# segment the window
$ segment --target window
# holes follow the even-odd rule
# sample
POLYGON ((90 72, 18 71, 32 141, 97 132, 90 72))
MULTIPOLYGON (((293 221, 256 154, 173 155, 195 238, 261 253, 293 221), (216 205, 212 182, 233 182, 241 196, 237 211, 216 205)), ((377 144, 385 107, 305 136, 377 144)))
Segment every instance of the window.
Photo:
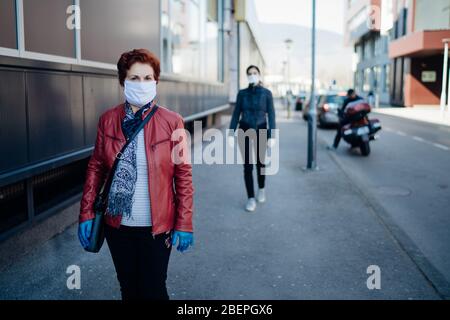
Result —
POLYGON ((80 0, 81 18, 81 58, 84 60, 95 61, 112 64, 116 64, 121 54, 133 48, 146 48, 152 51, 159 49, 159 35, 157 31, 160 18, 160 13, 157 9, 156 1, 142 0, 133 0, 131 5, 128 1, 120 0, 80 0))
POLYGON ((200 77, 200 60, 201 56, 200 45, 200 28, 201 26, 199 1, 191 0, 173 0, 171 8, 171 17, 172 47, 172 57, 171 61, 172 65, 172 72, 176 74, 181 74, 187 76, 200 77))
POLYGON ((368 60, 372 58, 373 58, 374 54, 374 49, 373 40, 374 39, 370 38, 365 41, 364 42, 364 60, 368 60))
POLYGON ((16 25, 15 0, 1 0, 0 3, 0 47, 3 47, 13 49, 17 49, 17 36, 16 25))
POLYGON ((374 53, 375 57, 377 57, 384 54, 384 41, 385 37, 383 36, 377 35, 374 40, 374 53))
POLYGON ((385 92, 389 92, 390 86, 390 65, 385 65, 384 68, 384 80, 385 78, 383 90, 385 92))
POLYGON ((364 81, 363 90, 366 92, 370 91, 371 87, 371 70, 372 69, 368 68, 364 70, 364 81))
POLYGON ((355 46, 355 48, 357 60, 356 64, 361 63, 359 62, 363 61, 363 44, 359 44, 355 46))
POLYGON ((218 4, 216 0, 207 0, 207 17, 206 28, 205 51, 205 66, 206 68, 205 73, 206 79, 214 80, 218 80, 218 40, 219 36, 218 31, 218 11, 217 4, 218 4))
POLYGON ((170 58, 171 60, 171 42, 170 17, 170 13, 169 0, 161 0, 161 42, 162 40, 161 47, 161 68, 162 72, 168 73, 172 73, 171 64, 170 58))
POLYGON ((378 66, 373 68, 373 77, 374 75, 373 84, 373 90, 374 92, 378 92, 380 88, 380 86, 382 82, 381 75, 382 77, 382 70, 380 66, 378 66))
POLYGON ((38 1, 32 0, 23 0, 24 20, 25 44, 25 50, 34 52, 74 58, 76 54, 75 51, 75 31, 68 29, 66 25, 67 17, 66 11, 69 6, 74 4, 72 0, 42 0, 38 1))
POLYGON ((219 59, 222 55, 219 52, 221 37, 219 34, 219 9, 221 2, 220 0, 162 0, 161 5, 161 44, 162 70, 167 73, 179 74, 188 77, 192 77, 204 80, 219 80, 219 59))

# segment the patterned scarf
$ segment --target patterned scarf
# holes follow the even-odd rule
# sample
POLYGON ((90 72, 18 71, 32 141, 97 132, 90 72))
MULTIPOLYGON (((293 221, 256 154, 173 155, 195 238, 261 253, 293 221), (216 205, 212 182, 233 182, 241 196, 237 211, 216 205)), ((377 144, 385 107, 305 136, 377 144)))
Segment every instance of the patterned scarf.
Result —
MULTIPOLYGON (((137 141, 136 137, 127 147, 124 151, 118 164, 114 174, 108 198, 107 214, 114 217, 116 216, 123 215, 127 217, 131 217, 131 213, 133 202, 133 195, 135 190, 135 186, 137 178, 137 168, 136 157, 137 141)), ((125 101, 125 112, 126 114, 122 122, 122 130, 126 138, 128 139, 142 122, 142 114, 151 107, 152 103, 150 103, 142 107, 134 114, 129 103, 125 101)))

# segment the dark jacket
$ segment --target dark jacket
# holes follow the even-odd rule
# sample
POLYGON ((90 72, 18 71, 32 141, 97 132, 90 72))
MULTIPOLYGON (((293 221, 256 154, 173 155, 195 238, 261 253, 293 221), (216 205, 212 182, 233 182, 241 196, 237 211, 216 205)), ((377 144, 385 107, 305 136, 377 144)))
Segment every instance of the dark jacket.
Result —
POLYGON ((338 111, 338 115, 341 117, 339 118, 344 118, 345 110, 345 109, 347 106, 349 104, 356 101, 364 99, 357 95, 353 98, 351 97, 347 97, 344 101, 342 106, 338 111))
MULTIPOLYGON (((192 217, 193 213, 193 196, 194 190, 192 182, 192 167, 188 159, 181 158, 174 163, 172 156, 172 152, 174 148, 185 153, 187 146, 187 137, 185 136, 183 118, 178 114, 163 107, 159 107, 153 118, 144 126, 145 147, 148 163, 149 194, 151 206, 152 233, 155 235, 173 230, 189 232, 193 231, 192 217), (172 133, 180 128, 178 137, 184 138, 180 142, 173 140, 172 133)), ((101 116, 98 123, 97 134, 94 151, 88 163, 85 183, 80 208, 79 222, 93 219, 95 215, 93 207, 95 198, 111 169, 116 156, 127 140, 122 132, 121 124, 125 114, 125 108, 122 104, 104 112, 101 116)), ((122 216, 112 217, 106 214, 105 223, 115 228, 119 228, 122 216)), ((143 120, 153 108, 149 108, 142 116, 143 120)))
POLYGON ((245 122, 250 128, 254 128, 255 130, 268 122, 268 138, 271 138, 271 130, 276 128, 275 113, 272 94, 271 91, 259 85, 255 86, 250 86, 247 88, 239 91, 237 98, 236 105, 232 117, 230 125, 230 130, 236 130, 237 128, 238 122, 245 122))

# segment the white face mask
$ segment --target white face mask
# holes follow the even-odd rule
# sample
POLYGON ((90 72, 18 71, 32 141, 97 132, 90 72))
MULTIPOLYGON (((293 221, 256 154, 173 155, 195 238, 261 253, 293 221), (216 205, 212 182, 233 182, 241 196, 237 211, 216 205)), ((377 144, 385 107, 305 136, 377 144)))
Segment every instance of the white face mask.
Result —
POLYGON ((151 102, 155 98, 156 94, 156 81, 144 81, 142 82, 125 80, 124 85, 124 94, 127 101, 131 104, 139 108, 151 102))
POLYGON ((253 74, 248 76, 248 82, 251 84, 255 85, 259 83, 260 79, 259 75, 253 74))

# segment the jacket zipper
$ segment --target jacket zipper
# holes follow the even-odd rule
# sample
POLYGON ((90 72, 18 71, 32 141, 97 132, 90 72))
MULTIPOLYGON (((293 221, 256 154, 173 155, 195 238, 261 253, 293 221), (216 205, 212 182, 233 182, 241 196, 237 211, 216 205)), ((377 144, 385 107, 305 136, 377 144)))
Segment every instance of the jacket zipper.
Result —
MULTIPOLYGON (((151 190, 151 186, 152 178, 151 176, 148 182, 149 201, 150 209, 150 213, 152 225, 152 235, 153 239, 155 239, 155 235, 153 225, 154 227, 153 210, 152 205, 151 190)), ((150 170, 153 163, 153 156, 150 157, 150 160, 147 153, 147 148, 145 148, 145 150, 147 157, 147 164, 148 162, 147 168, 148 172, 148 176, 150 176, 151 172, 151 170, 150 170)), ((144 142, 145 140, 145 129, 144 131, 144 142)))
MULTIPOLYGON (((150 186, 151 182, 149 182, 148 186, 149 190, 150 206, 151 213, 152 219, 152 226, 154 225, 153 216, 152 201, 151 197, 151 193, 150 186)), ((151 147, 152 153, 154 153, 155 149, 155 146, 159 144, 167 141, 170 140, 169 138, 167 139, 165 139, 152 144, 151 147)), ((148 166, 149 174, 150 176, 150 167, 152 167, 154 158, 154 155, 152 154, 150 158, 150 165, 148 166)), ((154 227, 153 229, 152 227, 152 234, 154 240, 155 238, 154 227)))

